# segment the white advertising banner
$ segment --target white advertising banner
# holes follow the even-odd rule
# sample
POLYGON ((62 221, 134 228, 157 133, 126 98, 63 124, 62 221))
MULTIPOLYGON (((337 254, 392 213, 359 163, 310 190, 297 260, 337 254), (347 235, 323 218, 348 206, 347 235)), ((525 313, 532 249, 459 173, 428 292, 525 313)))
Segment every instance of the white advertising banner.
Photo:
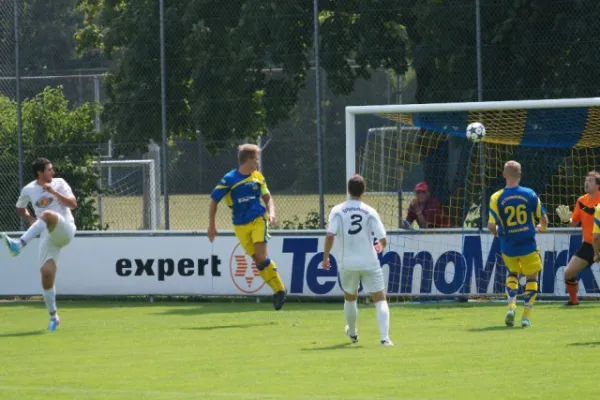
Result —
MULTIPOLYGON (((203 233, 175 234, 162 233, 116 236, 107 233, 95 235, 78 235, 69 246, 62 251, 56 283, 57 293, 65 295, 270 295, 270 290, 259 276, 251 258, 246 256, 233 235, 225 234, 218 237, 212 245, 203 233)), ((380 257, 389 294, 433 295, 486 294, 503 293, 506 270, 499 254, 499 242, 489 234, 465 234, 457 232, 429 234, 390 234, 388 247, 380 257)), ((337 277, 337 265, 334 259, 330 271, 321 267, 324 233, 295 235, 278 232, 269 240, 269 255, 276 263, 290 295, 305 296, 340 296, 341 290, 337 277)), ((564 268, 581 243, 581 235, 565 233, 546 233, 537 236, 544 268, 540 276, 540 293, 550 295, 564 295, 564 268)), ((37 241, 33 240, 16 259, 11 257, 5 247, 0 248, 0 295, 35 295, 41 293, 37 241)), ((600 274, 596 264, 582 272, 580 290, 582 295, 600 296, 598 285, 600 274)))

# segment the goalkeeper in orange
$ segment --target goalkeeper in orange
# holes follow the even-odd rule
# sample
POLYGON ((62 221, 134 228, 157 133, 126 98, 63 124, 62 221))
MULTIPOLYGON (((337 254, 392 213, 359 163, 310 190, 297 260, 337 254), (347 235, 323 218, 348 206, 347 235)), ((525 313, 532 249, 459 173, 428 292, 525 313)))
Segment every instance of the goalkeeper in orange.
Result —
POLYGON ((277 269, 275 262, 270 259, 267 252, 268 228, 276 223, 274 202, 268 188, 264 177, 258 170, 260 148, 253 144, 242 144, 238 150, 239 167, 228 172, 222 179, 211 193, 211 200, 209 208, 209 217, 208 238, 212 244, 217 234, 215 219, 219 202, 224 198, 227 204, 232 210, 232 218, 235 234, 246 253, 253 258, 261 277, 274 292, 274 308, 279 311, 285 302, 286 290, 277 269), (261 205, 261 197, 264 202, 265 206, 261 205))
POLYGON ((594 251, 593 242, 594 216, 596 206, 600 203, 600 174, 595 171, 589 171, 585 179, 584 188, 586 194, 579 197, 572 213, 567 205, 560 205, 556 210, 557 214, 562 222, 571 226, 581 225, 583 241, 580 247, 577 251, 571 258, 565 270, 565 280, 566 290, 569 296, 569 301, 564 305, 569 306, 575 306, 579 304, 578 296, 578 274, 583 270, 593 264, 597 251, 594 251))
POLYGON ((531 327, 529 317, 538 292, 538 276, 543 267, 537 247, 536 238, 536 232, 543 232, 547 230, 548 219, 544 208, 536 193, 530 188, 519 186, 521 175, 521 165, 515 161, 507 161, 504 166, 503 176, 506 180, 506 186, 492 195, 490 201, 490 213, 488 227, 492 234, 500 238, 501 255, 508 270, 508 274, 506 283, 509 307, 505 319, 505 324, 512 327, 514 323, 519 275, 525 275, 527 280, 523 295, 524 301, 524 309, 521 321, 521 327, 531 327), (535 226, 534 217, 539 221, 539 225, 535 226))

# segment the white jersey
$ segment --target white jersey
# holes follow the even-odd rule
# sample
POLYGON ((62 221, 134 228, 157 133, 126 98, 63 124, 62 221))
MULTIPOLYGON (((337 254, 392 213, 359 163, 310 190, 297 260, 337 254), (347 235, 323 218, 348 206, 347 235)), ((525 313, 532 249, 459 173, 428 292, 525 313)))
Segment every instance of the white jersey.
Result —
MULTIPOLYGON (((17 208, 25 208, 31 203, 37 218, 46 210, 54 211, 63 217, 67 222, 74 223, 74 219, 70 209, 62 205, 55 196, 45 191, 36 181, 32 181, 22 189, 16 205, 17 208)), ((59 193, 68 197, 73 196, 72 190, 68 183, 63 178, 53 178, 50 185, 59 193)))
POLYGON ((336 235, 335 248, 334 252, 340 268, 347 270, 367 270, 380 269, 380 265, 374 245, 374 239, 378 240, 386 237, 386 231, 376 210, 362 202, 357 200, 349 200, 334 207, 330 213, 328 231, 336 235))

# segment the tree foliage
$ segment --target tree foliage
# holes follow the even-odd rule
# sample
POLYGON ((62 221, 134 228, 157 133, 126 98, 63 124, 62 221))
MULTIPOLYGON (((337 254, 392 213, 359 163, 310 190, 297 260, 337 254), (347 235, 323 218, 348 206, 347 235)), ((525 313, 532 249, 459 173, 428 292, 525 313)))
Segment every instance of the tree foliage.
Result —
MULTIPOLYGON (((598 45, 600 38, 600 3, 592 0, 582 0, 573 2, 538 0, 481 0, 481 19, 483 94, 484 100, 502 100, 597 96, 600 92, 599 86, 591 84, 600 74, 600 51, 598 45)), ((410 0, 403 3, 404 11, 399 20, 406 27, 410 46, 411 62, 416 71, 417 81, 416 101, 420 103, 432 102, 477 101, 476 27, 474 1, 470 0, 410 0)))
MULTIPOLYGON (((99 229, 95 198, 98 193, 97 182, 98 176, 92 162, 97 158, 97 143, 103 139, 94 129, 95 106, 89 103, 70 108, 60 86, 59 88, 47 88, 41 93, 30 99, 24 100, 22 109, 23 129, 24 169, 27 178, 32 177, 29 166, 36 157, 47 157, 53 162, 58 176, 63 177, 69 182, 78 200, 78 207, 74 213, 77 226, 82 230, 99 229)), ((1 226, 1 230, 18 230, 19 226, 15 206, 20 189, 18 185, 18 169, 16 123, 16 104, 10 99, 0 96, 0 166, 0 180, 5 190, 0 193, 0 212, 12 219, 0 219, 5 226, 1 226)))
MULTIPOLYGON (((214 0, 185 0, 165 4, 165 35, 169 133, 174 136, 194 138, 198 129, 202 132, 211 151, 226 147, 238 140, 255 138, 289 117, 290 110, 296 105, 299 91, 305 83, 307 72, 312 64, 313 28, 312 3, 304 1, 231 0, 226 2, 214 0), (271 68, 279 69, 276 75, 268 73, 271 68)), ((79 52, 101 48, 108 56, 119 57, 118 67, 109 81, 110 102, 106 107, 105 117, 121 141, 149 137, 156 139, 160 138, 160 83, 158 7, 156 1, 106 0, 80 0, 79 9, 85 13, 85 26, 78 32, 79 52)), ((332 1, 323 2, 320 10, 322 65, 327 74, 329 86, 335 93, 346 94, 350 92, 357 77, 368 78, 372 69, 383 67, 402 73, 407 69, 405 30, 395 21, 393 14, 367 12, 364 1, 332 1)), ((391 0, 370 1, 380 9, 393 6, 391 0)))

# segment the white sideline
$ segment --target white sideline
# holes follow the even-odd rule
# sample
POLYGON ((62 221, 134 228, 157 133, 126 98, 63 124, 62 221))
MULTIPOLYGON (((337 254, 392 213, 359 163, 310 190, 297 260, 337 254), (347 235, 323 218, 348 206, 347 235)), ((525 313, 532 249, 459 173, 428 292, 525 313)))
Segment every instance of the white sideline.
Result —
MULTIPOLYGON (((196 399, 209 398, 216 398, 247 399, 251 400, 258 399, 281 399, 281 395, 254 393, 232 392, 216 392, 194 391, 183 392, 171 391, 149 390, 121 390, 82 388, 43 386, 45 387, 27 386, 0 385, 0 390, 4 390, 34 392, 43 392, 69 394, 108 395, 160 396, 180 399, 181 398, 192 398, 196 399)), ((285 398, 294 400, 328 400, 339 399, 340 395, 307 395, 286 393, 285 398)), ((344 395, 343 398, 353 400, 389 400, 390 396, 382 397, 377 396, 361 397, 344 395)), ((414 398, 394 397, 394 399, 403 400, 424 400, 422 399, 414 398)))

